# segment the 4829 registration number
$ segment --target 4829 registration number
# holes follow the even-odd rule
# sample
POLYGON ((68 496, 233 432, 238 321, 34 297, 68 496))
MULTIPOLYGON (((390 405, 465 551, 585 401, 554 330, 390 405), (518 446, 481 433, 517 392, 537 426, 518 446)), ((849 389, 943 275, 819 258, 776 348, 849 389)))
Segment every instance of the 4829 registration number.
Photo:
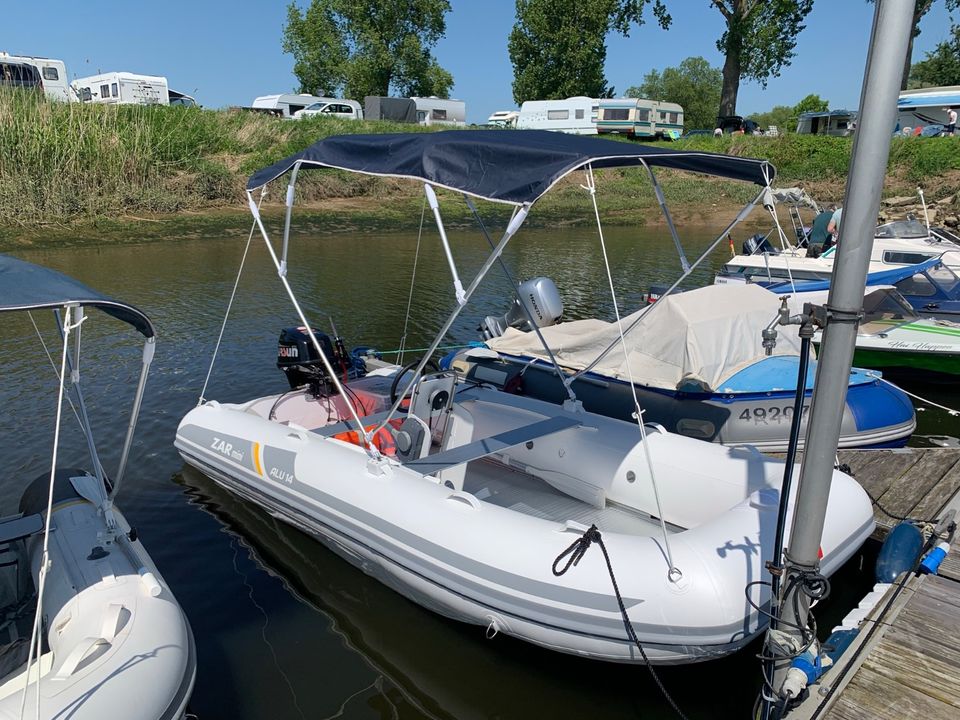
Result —
MULTIPOLYGON (((789 406, 782 406, 758 407, 744 410, 739 414, 738 419, 756 424, 762 424, 791 422, 794 412, 793 405, 789 406)), ((805 405, 802 409, 802 416, 807 414, 809 407, 805 405)))

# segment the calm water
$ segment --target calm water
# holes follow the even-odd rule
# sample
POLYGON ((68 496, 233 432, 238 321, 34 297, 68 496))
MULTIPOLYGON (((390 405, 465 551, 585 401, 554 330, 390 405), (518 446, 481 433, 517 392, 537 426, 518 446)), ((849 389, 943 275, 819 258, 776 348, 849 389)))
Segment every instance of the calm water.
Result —
MULTIPOLYGON (((665 718, 673 716, 644 668, 616 666, 557 655, 501 636, 487 642, 482 629, 446 621, 408 602, 293 529, 228 494, 182 463, 172 444, 178 419, 197 401, 243 249, 243 241, 212 238, 132 246, 18 252, 20 257, 58 269, 148 311, 159 330, 159 342, 128 475, 119 502, 189 616, 198 645, 199 671, 191 709, 201 718, 525 718, 544 717, 665 718)), ((333 320, 348 344, 396 348, 401 337, 417 237, 367 234, 294 239, 290 278, 310 318, 321 328, 333 320)), ((286 382, 274 364, 278 331, 296 322, 261 243, 254 243, 206 397, 231 402, 283 390, 286 382)), ((28 319, 21 316, 0 317, 0 401, 6 410, 0 421, 9 478, 32 479, 48 466, 57 380, 28 319)), ((521 232, 504 257, 517 279, 546 273, 555 279, 567 305, 567 317, 610 316, 607 283, 594 231, 588 229, 521 232)), ((107 471, 115 468, 139 366, 139 348, 134 336, 116 321, 97 314, 84 325, 84 385, 107 471)), ((690 717, 745 716, 760 683, 754 648, 730 659, 706 665, 658 671, 690 717)), ((665 231, 607 229, 606 240, 622 308, 632 309, 650 282, 669 281, 679 274, 679 261, 665 231)), ((453 306, 452 281, 434 234, 423 239, 408 332, 408 346, 423 346, 453 306)), ((495 270, 449 336, 451 344, 473 340, 478 316, 505 312, 511 296, 501 272, 495 270)), ((859 595, 871 580, 854 559, 835 582, 835 602, 817 609, 821 627, 830 628, 844 602, 859 595)), ((957 444, 960 422, 939 411, 921 412, 918 443, 957 444)), ((464 285, 486 255, 486 242, 479 234, 452 233, 464 285)), ((66 437, 60 463, 88 464, 76 432, 66 437)), ((913 388, 953 407, 960 404, 957 390, 913 388)), ((15 504, 23 485, 8 482, 0 499, 7 511, 15 504)), ((687 234, 688 255, 709 243, 709 231, 687 234)), ((722 249, 695 279, 705 284, 725 257, 722 249)), ((56 352, 51 318, 36 317, 48 345, 56 352)))

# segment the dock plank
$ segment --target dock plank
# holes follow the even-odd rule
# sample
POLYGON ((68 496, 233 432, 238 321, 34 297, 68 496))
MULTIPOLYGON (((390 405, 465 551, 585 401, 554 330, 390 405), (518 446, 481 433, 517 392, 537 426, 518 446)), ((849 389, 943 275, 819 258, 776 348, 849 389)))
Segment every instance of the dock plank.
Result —
POLYGON ((923 497, 936 487, 957 462, 960 451, 948 450, 939 450, 923 453, 919 460, 897 479, 878 499, 888 512, 903 516, 910 515, 923 497))
POLYGON ((856 679, 850 684, 825 717, 829 720, 864 720, 868 718, 880 720, 902 720, 906 717, 921 717, 930 719, 945 720, 955 717, 956 712, 951 704, 945 703, 923 692, 897 682, 891 683, 890 678, 878 672, 867 664, 858 671, 856 679))

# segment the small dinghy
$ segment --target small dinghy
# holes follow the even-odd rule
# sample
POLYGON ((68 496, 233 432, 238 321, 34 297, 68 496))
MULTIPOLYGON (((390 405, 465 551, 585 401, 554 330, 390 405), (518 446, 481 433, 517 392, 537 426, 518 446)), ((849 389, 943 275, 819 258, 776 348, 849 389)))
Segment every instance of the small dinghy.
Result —
MULTIPOLYGON (((585 409, 629 421, 634 410, 634 392, 649 421, 657 422, 673 432, 726 445, 752 444, 765 451, 784 452, 787 447, 797 383, 800 340, 796 326, 780 329, 776 344, 764 344, 763 333, 778 315, 781 300, 758 285, 713 285, 663 297, 622 320, 626 328, 638 323, 626 340, 630 360, 615 351, 595 363, 598 351, 617 341, 618 325, 596 319, 574 320, 540 328, 540 333, 570 381, 585 409)), ((489 317, 482 323, 491 353, 482 349, 466 349, 446 359, 472 379, 555 403, 566 400, 565 389, 536 333, 509 324, 530 327, 518 313, 510 312, 503 321, 489 317)), ((839 448, 904 446, 917 424, 910 399, 898 388, 856 368, 849 377, 839 448)), ((536 298, 536 307, 555 307, 559 301, 545 303, 535 292, 545 282, 521 284, 522 295, 536 298)), ((811 362, 806 378, 804 418, 808 409, 817 367, 811 362)))
POLYGON ((149 319, 136 308, 102 295, 57 272, 6 256, 0 256, 0 311, 54 309, 63 347, 56 370, 61 378, 70 382, 69 393, 61 382, 51 470, 46 469, 27 485, 14 515, 9 508, 0 520, 0 598, 3 608, 5 639, 0 651, 0 718, 175 720, 184 716, 195 678, 196 662, 192 635, 186 617, 134 531, 113 502, 124 475, 148 370, 155 348, 155 331, 149 319), (146 338, 141 374, 117 473, 107 478, 98 455, 80 387, 80 325, 91 319, 85 315, 86 308, 95 308, 133 326, 146 338), (91 457, 91 470, 56 467, 64 401, 70 399, 91 457))
MULTIPOLYGON (((488 638, 501 632, 561 652, 619 662, 686 663, 721 657, 742 647, 764 627, 770 587, 759 581, 772 552, 784 464, 749 448, 729 448, 669 433, 659 425, 622 421, 586 411, 576 399, 557 405, 466 380, 455 371, 424 372, 431 355, 538 199, 560 178, 581 169, 593 188, 593 167, 663 167, 706 172, 766 185, 775 172, 766 162, 701 153, 673 151, 538 131, 456 132, 422 134, 331 137, 255 175, 249 182, 251 209, 302 326, 282 333, 278 357, 292 389, 237 404, 204 399, 181 420, 175 442, 184 460, 230 490, 311 535, 371 575, 428 609, 484 628, 488 638), (347 382, 344 350, 311 327, 288 281, 289 212, 282 251, 278 254, 262 224, 252 191, 290 171, 295 175, 311 167, 332 167, 375 175, 408 177, 424 183, 454 279, 455 306, 424 357, 405 373, 393 366, 347 382), (514 205, 516 214, 473 280, 463 286, 444 230, 433 186, 514 205), (600 532, 621 593, 613 591, 611 573, 600 551, 570 554, 573 545, 600 532)), ((822 573, 831 574, 860 547, 874 527, 869 497, 850 476, 834 472, 822 542, 822 573)))

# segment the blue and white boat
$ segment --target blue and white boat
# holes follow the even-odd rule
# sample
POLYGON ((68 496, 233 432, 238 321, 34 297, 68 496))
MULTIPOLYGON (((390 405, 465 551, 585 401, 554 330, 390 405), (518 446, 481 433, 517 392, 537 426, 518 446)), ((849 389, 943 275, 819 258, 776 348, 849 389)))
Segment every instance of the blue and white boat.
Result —
MULTIPOLYGON (((866 287, 893 286, 919 315, 952 319, 960 314, 960 277, 937 257, 914 265, 868 273, 866 287)), ((778 294, 794 294, 827 290, 830 286, 829 280, 767 283, 757 283, 778 294)))
MULTIPOLYGON (((635 327, 625 335, 630 357, 617 349, 598 359, 598 355, 620 337, 617 324, 595 319, 577 320, 539 329, 558 363, 563 367, 577 397, 588 411, 629 420, 635 411, 634 390, 647 422, 659 423, 672 432, 727 445, 751 444, 769 452, 786 450, 797 383, 800 343, 796 329, 779 329, 777 343, 768 356, 761 333, 776 317, 781 303, 776 295, 754 284, 712 286, 664 297, 623 320, 623 328, 635 327)), ((468 379, 494 385, 516 393, 558 403, 565 401, 567 392, 536 334, 508 327, 501 336, 487 339, 487 348, 467 349, 447 358, 446 363, 465 373, 468 379)), ((903 391, 877 378, 877 374, 854 369, 850 375, 839 447, 895 447, 904 445, 915 428, 915 410, 903 391)), ((805 413, 811 396, 816 365, 812 360, 807 373, 805 413)))

